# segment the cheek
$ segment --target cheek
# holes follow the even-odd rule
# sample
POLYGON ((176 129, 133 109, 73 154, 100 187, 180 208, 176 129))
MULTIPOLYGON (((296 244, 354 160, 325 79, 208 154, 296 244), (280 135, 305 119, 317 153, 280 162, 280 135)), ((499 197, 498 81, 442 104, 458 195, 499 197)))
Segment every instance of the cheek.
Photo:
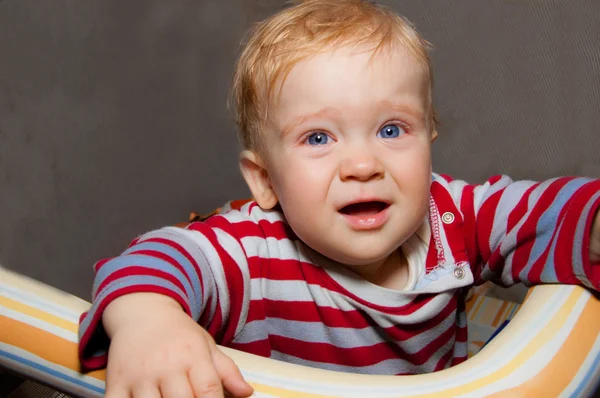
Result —
POLYGON ((431 180, 431 160, 429 152, 424 150, 407 152, 406 152, 394 157, 390 156, 389 158, 391 162, 388 167, 392 172, 400 187, 408 185, 414 189, 422 189, 425 185, 428 191, 431 180))
POLYGON ((291 192, 302 192, 306 194, 321 190, 330 183, 335 171, 330 162, 324 159, 308 159, 298 158, 288 155, 286 159, 282 159, 281 165, 275 178, 274 183, 279 186, 282 191, 291 192))
POLYGON ((308 164, 301 164, 292 161, 283 166, 286 170, 282 170, 271 177, 272 187, 279 200, 280 204, 287 216, 292 212, 304 211, 307 208, 314 208, 315 202, 324 200, 327 193, 326 175, 325 170, 320 169, 308 164))

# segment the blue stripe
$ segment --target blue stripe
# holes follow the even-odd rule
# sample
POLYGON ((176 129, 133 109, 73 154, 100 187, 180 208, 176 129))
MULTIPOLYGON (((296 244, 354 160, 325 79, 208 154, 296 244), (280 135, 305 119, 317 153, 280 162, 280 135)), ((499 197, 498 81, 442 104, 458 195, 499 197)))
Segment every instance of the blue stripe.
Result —
MULTIPOLYGON (((91 321, 94 317, 98 307, 98 304, 102 302, 107 295, 117 290, 136 285, 152 285, 164 287, 180 295, 184 296, 180 289, 170 282, 151 276, 130 276, 115 281, 106 286, 106 287, 96 299, 92 307, 84 319, 81 323, 79 333, 80 338, 89 327, 91 321)), ((195 320, 199 316, 199 312, 191 313, 195 320)))
MULTIPOLYGON (((524 281, 528 281, 527 277, 533 265, 540 257, 549 245, 556 226, 556 222, 562 209, 565 205, 572 197, 574 192, 590 180, 582 178, 577 178, 564 185, 559 191, 550 207, 542 214, 536 226, 536 238, 529 257, 528 264, 523 268, 519 274, 520 280, 524 281)), ((557 281, 556 272, 553 267, 544 267, 542 274, 546 281, 557 281)), ((541 197, 546 190, 542 190, 537 198, 541 197)))
MULTIPOLYGON (((564 224, 564 218, 555 228, 555 235, 552 241, 548 250, 548 255, 545 263, 542 269, 540 276, 540 282, 545 283, 554 283, 559 282, 556 270, 557 265, 555 262, 555 253, 561 231, 564 224)), ((566 264, 566 266, 570 266, 573 264, 566 264)))
MULTIPOLYGON (((184 296, 188 298, 193 313, 199 312, 198 303, 195 297, 202 294, 201 290, 194 291, 184 274, 167 261, 159 258, 146 255, 127 255, 125 256, 117 257, 111 260, 102 266, 97 275, 95 281, 93 294, 95 298, 94 301, 98 300, 96 296, 98 287, 109 275, 119 270, 135 266, 140 266, 151 269, 163 271, 177 278, 178 281, 181 282, 185 289, 184 296)), ((159 277, 152 276, 156 279, 159 277)))
MULTIPOLYGON (((202 293, 200 278, 202 276, 197 273, 205 271, 201 269, 199 271, 188 258, 180 252, 167 244, 154 242, 144 242, 127 249, 123 254, 125 255, 138 250, 142 250, 157 251, 167 255, 173 259, 184 268, 193 285, 194 292, 200 296, 202 293)), ((198 267, 202 269, 202 263, 198 261, 198 267)), ((174 243, 178 243, 178 242, 171 239, 174 243)))
MULTIPOLYGON (((23 364, 29 367, 55 377, 62 380, 79 386, 98 393, 103 394, 106 389, 95 386, 84 381, 67 375, 56 370, 52 368, 35 362, 25 358, 20 357, 6 351, 0 350, 0 355, 5 357, 16 362, 23 364)), ((50 382, 47 380, 43 380, 41 381, 50 382)))
MULTIPOLYGON (((42 311, 48 313, 58 316, 63 319, 70 322, 78 323, 79 319, 80 313, 64 307, 61 307, 50 301, 45 301, 39 298, 30 292, 24 294, 20 291, 9 286, 4 285, 3 288, 12 296, 22 303, 30 306, 34 305, 42 311)), ((65 295, 67 293, 60 291, 61 295, 65 295)), ((6 297, 10 298, 7 294, 2 294, 6 297)), ((36 282, 37 284, 41 284, 41 282, 36 282)), ((44 287, 50 287, 45 285, 44 285, 44 287)))

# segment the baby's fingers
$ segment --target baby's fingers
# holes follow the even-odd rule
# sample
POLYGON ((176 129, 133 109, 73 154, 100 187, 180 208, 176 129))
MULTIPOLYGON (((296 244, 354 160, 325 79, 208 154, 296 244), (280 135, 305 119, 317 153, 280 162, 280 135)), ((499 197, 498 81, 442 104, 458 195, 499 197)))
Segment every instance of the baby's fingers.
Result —
POLYGON ((247 397, 253 395, 253 389, 244 379, 239 369, 232 359, 223 353, 216 347, 213 348, 213 363, 226 391, 232 396, 237 397, 247 397))
POLYGON ((195 398, 223 398, 224 394, 222 383, 220 378, 211 362, 201 362, 190 368, 188 376, 195 398))
POLYGON ((151 383, 143 383, 143 384, 135 386, 133 393, 131 397, 136 398, 161 398, 160 392, 157 386, 151 383))
POLYGON ((164 377, 162 381, 160 386, 161 398, 195 398, 194 393, 191 386, 190 381, 185 373, 175 373, 164 377))
POLYGON ((104 397, 107 398, 130 398, 130 394, 129 390, 123 387, 112 387, 112 385, 108 384, 107 383, 104 397))

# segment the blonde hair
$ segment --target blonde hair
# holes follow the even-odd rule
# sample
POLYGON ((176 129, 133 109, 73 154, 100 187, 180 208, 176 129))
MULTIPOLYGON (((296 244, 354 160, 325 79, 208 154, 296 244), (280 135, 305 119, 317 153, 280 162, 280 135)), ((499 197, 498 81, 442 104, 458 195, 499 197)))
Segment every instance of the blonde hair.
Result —
POLYGON ((405 46, 424 67, 429 76, 429 118, 433 129, 436 122, 431 96, 432 82, 432 68, 428 54, 429 44, 419 35, 410 22, 386 8, 369 1, 359 0, 305 0, 274 15, 255 26, 250 32, 249 38, 237 62, 233 79, 231 93, 231 104, 234 109, 239 138, 244 148, 260 152, 264 150, 260 133, 269 117, 269 105, 272 101, 275 86, 278 82, 282 83, 295 64, 304 58, 326 50, 336 45, 348 45, 366 43, 374 43, 374 54, 397 43, 405 46))

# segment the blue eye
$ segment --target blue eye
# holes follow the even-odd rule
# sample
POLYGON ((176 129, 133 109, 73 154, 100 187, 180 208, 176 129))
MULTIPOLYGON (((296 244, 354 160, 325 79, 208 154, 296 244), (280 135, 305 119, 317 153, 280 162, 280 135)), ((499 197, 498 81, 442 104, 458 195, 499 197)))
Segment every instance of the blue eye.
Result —
POLYGON ((314 145, 314 146, 327 144, 329 141, 329 136, 326 134, 321 132, 317 132, 312 134, 307 138, 306 142, 310 145, 314 145))
POLYGON ((405 133, 404 129, 401 127, 397 125, 393 124, 390 124, 386 125, 376 134, 382 138, 396 138, 405 133))

